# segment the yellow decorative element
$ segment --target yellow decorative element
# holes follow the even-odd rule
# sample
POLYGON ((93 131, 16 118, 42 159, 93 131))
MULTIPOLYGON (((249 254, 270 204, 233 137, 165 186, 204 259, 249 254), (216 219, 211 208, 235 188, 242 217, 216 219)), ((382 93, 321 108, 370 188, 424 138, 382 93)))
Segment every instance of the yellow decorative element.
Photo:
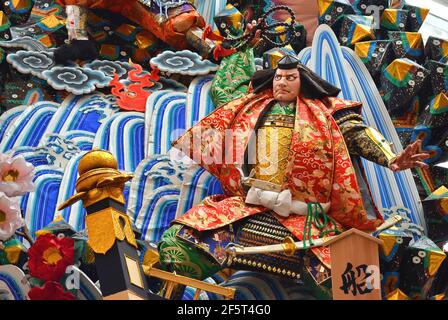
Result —
POLYGON ((78 166, 78 172, 80 176, 76 183, 76 194, 60 205, 58 209, 61 210, 71 205, 80 200, 84 201, 82 205, 86 208, 102 200, 109 198, 114 200, 119 203, 124 204, 124 197, 123 195, 124 183, 132 179, 132 175, 128 174, 124 174, 117 170, 118 166, 117 162, 110 152, 102 150, 92 150, 84 155, 81 159, 78 166))
POLYGON ((385 256, 389 256, 389 255, 394 247, 394 246, 396 243, 396 236, 390 234, 386 234, 382 233, 383 234, 379 234, 379 237, 383 242, 381 246, 383 252, 385 256))
POLYGON ((4 12, 2 11, 0 11, 0 26, 4 25, 8 23, 8 19, 4 12))
POLYGON ((78 166, 78 172, 80 176, 88 171, 99 168, 105 168, 118 169, 118 164, 116 160, 113 155, 109 152, 104 150, 92 150, 85 154, 80 160, 78 166))
POLYGON ((142 276, 139 268, 138 261, 129 257, 125 255, 125 260, 127 268, 130 281, 130 283, 141 288, 145 288, 144 287, 142 276))
POLYGON ((84 260, 86 264, 93 264, 95 261, 95 257, 94 253, 92 249, 89 245, 87 245, 85 251, 84 256, 84 260))
POLYGON ((382 15, 381 19, 381 23, 386 22, 393 24, 397 21, 397 13, 398 13, 397 9, 385 9, 382 15))
POLYGON ((386 297, 387 300, 411 300, 409 296, 408 296, 399 289, 396 289, 393 291, 388 295, 386 297))
POLYGON ((419 8, 420 10, 420 12, 422 20, 423 21, 425 20, 430 11, 430 9, 426 8, 419 8))
POLYGON ((360 58, 364 58, 368 57, 370 48, 371 41, 366 41, 364 42, 359 42, 355 44, 355 52, 360 58))
POLYGON ((433 192, 432 193, 433 195, 438 196, 445 195, 443 194, 448 193, 448 188, 444 186, 442 186, 440 187, 433 192))
POLYGON ((284 239, 284 241, 283 246, 285 255, 289 256, 293 256, 296 250, 296 247, 294 239, 291 237, 289 236, 284 239))
POLYGON ((12 0, 13 7, 16 9, 23 9, 27 7, 29 3, 29 1, 27 0, 12 0))
POLYGON ((4 222, 5 220, 6 222, 6 213, 4 211, 0 210, 0 224, 4 222))
POLYGON ((65 21, 64 21, 61 19, 60 19, 54 15, 50 15, 50 16, 41 20, 41 23, 45 26, 52 29, 56 28, 58 26, 63 26, 65 25, 65 21))
POLYGON ((51 35, 48 34, 38 39, 39 41, 47 47, 50 48, 55 47, 55 45, 56 45, 54 40, 51 36, 51 35))
POLYGON ((13 246, 5 249, 5 252, 8 260, 10 264, 14 264, 18 263, 20 256, 20 255, 22 251, 20 247, 18 246, 13 246))
POLYGON ((43 259, 45 264, 54 265, 55 265, 62 259, 62 255, 60 251, 56 248, 54 247, 50 247, 43 252, 43 259))
POLYGON ((35 232, 35 236, 37 237, 47 234, 51 233, 51 232, 47 230, 42 229, 40 230, 39 230, 35 232))
POLYGON ((440 267, 440 266, 446 257, 446 255, 443 251, 439 250, 441 251, 431 251, 427 254, 429 254, 429 266, 428 271, 430 276, 432 276, 436 274, 440 267))
POLYGON ((173 273, 165 271, 155 268, 149 268, 143 265, 143 270, 146 275, 164 280, 165 281, 187 286, 200 290, 214 293, 223 296, 227 299, 232 299, 235 294, 235 288, 230 288, 224 287, 206 282, 183 276, 177 275, 173 273))
POLYGON ((17 179, 19 175, 19 171, 17 170, 12 170, 12 169, 4 173, 4 174, 2 178, 4 182, 15 182, 17 179))
POLYGON ((128 216, 112 208, 107 208, 97 212, 87 215, 86 220, 86 225, 88 232, 88 243, 95 253, 106 254, 112 247, 117 239, 121 241, 126 239, 129 244, 137 248, 137 245, 134 233, 132 229, 130 220, 128 216))
POLYGON ((448 97, 443 92, 439 94, 434 98, 433 109, 437 111, 437 110, 445 108, 448 106, 448 97))
POLYGON ((137 45, 139 49, 145 49, 153 45, 156 40, 155 36, 148 31, 144 30, 145 31, 139 32, 136 36, 136 45, 137 45))
POLYGON ((433 300, 438 300, 436 301, 444 300, 445 296, 446 296, 445 293, 440 293, 442 294, 435 295, 433 298, 433 300))
POLYGON ((255 174, 254 178, 258 180, 262 180, 273 184, 280 185, 284 184, 286 177, 286 173, 288 162, 288 158, 290 150, 293 128, 270 126, 262 126, 259 130, 257 145, 257 161, 255 167, 255 174))
POLYGON ((355 27, 354 33, 352 39, 351 44, 355 44, 355 43, 360 41, 366 39, 366 38, 375 39, 373 28, 370 26, 359 24, 358 23, 355 27))
POLYGON ((422 48, 423 46, 423 39, 421 33, 415 32, 406 32, 406 37, 408 41, 410 48, 422 48))
POLYGON ((444 213, 447 213, 448 211, 448 198, 443 198, 445 199, 441 199, 440 204, 441 207, 444 213))
POLYGON ((147 249, 143 258, 142 265, 142 266, 146 267, 150 269, 156 264, 160 261, 160 257, 158 251, 156 250, 148 249, 148 251, 147 249))
POLYGON ((396 155, 392 150, 390 145, 385 139, 381 133, 380 133, 375 129, 371 127, 365 129, 365 131, 368 136, 382 151, 386 157, 388 161, 392 160, 396 155))
MULTIPOLYGON (((272 49, 267 52, 269 58, 269 62, 271 66, 271 68, 277 68, 278 64, 278 63, 286 54, 286 50, 288 50, 294 53, 294 49, 290 46, 292 45, 288 45, 281 48, 276 48, 272 49)), ((280 36, 280 37, 281 41, 285 41, 285 40, 281 38, 283 36, 280 36)), ((275 31, 279 32, 282 30, 277 30, 275 31)))
POLYGON ((319 16, 322 16, 334 2, 333 0, 318 0, 319 14, 319 16))
POLYGON ((387 73, 388 73, 400 81, 403 81, 407 75, 414 65, 413 63, 408 60, 399 59, 395 59, 386 69, 387 73))
POLYGON ((136 26, 128 24, 123 24, 119 26, 115 31, 117 33, 124 34, 122 35, 128 36, 132 34, 135 31, 136 27, 136 26))

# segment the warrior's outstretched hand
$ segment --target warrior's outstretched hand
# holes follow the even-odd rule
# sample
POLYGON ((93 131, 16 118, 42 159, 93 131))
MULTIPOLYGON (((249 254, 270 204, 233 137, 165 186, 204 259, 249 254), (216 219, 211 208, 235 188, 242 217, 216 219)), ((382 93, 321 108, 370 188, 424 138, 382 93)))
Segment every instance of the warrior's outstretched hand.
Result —
POLYGON ((422 141, 418 140, 413 143, 407 146, 406 149, 401 152, 392 162, 389 166, 390 169, 395 172, 408 169, 417 167, 422 168, 428 168, 428 164, 424 163, 423 161, 431 156, 427 153, 420 153, 422 141))

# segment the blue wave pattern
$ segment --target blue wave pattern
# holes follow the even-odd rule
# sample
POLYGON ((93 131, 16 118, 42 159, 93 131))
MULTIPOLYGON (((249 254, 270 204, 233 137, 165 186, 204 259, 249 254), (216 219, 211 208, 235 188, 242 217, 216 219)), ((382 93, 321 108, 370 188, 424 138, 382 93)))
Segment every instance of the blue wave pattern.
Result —
POLYGON ((0 267, 0 289, 6 289, 12 296, 14 300, 27 300, 27 295, 30 288, 28 284, 23 284, 22 279, 26 277, 23 271, 17 267, 12 265, 4 265, 0 267))
POLYGON ((185 116, 186 112, 185 108, 186 104, 187 94, 181 92, 164 90, 154 94, 149 98, 146 106, 145 119, 147 126, 145 130, 146 139, 145 142, 146 148, 145 153, 147 157, 155 154, 167 154, 171 147, 171 142, 173 141, 185 131, 186 125, 185 116))
POLYGON ((153 157, 146 159, 140 163, 135 173, 134 179, 132 180, 127 212, 136 227, 142 234, 142 239, 152 242, 159 241, 162 234, 169 226, 172 220, 176 219, 176 214, 180 193, 180 189, 186 168, 181 163, 173 162, 168 156, 162 155, 154 155, 153 157))
POLYGON ((4 153, 16 147, 25 146, 30 146, 34 147, 38 145, 45 132, 48 125, 59 105, 57 103, 49 102, 39 102, 26 108, 7 129, 0 143, 0 152, 4 153))

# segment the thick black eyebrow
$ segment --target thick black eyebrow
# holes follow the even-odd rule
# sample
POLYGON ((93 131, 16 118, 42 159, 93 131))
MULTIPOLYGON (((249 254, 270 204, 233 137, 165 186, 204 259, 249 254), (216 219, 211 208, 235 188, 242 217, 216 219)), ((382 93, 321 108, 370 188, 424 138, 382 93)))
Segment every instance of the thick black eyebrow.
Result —
MULTIPOLYGON (((299 74, 293 73, 287 73, 289 74, 281 75, 282 77, 285 76, 299 76, 299 74)), ((275 74, 275 76, 281 76, 279 74, 275 74)))

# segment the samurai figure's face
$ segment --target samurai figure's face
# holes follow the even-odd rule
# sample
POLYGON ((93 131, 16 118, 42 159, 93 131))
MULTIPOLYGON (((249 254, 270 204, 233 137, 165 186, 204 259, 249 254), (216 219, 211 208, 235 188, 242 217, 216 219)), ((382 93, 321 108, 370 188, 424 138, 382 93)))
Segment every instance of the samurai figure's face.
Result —
POLYGON ((273 82, 273 94, 275 99, 281 104, 288 104, 296 100, 300 92, 300 88, 301 84, 299 71, 296 69, 282 70, 284 69, 277 69, 273 82))

